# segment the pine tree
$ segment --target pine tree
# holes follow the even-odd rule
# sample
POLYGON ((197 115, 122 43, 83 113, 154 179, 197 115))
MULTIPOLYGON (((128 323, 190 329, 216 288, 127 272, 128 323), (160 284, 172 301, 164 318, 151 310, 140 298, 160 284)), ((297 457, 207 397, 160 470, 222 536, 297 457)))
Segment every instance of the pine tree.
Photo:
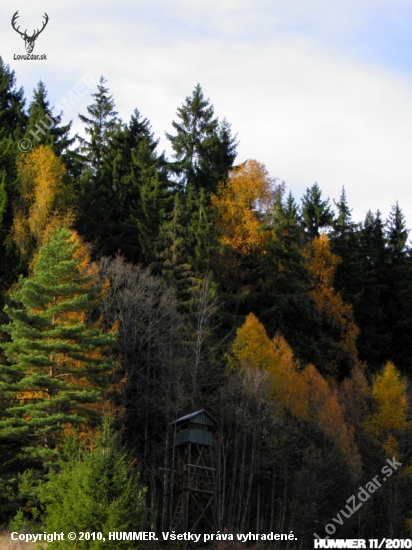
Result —
POLYGON ((360 232, 360 251, 362 266, 362 276, 359 280, 360 291, 355 306, 355 315, 360 329, 359 344, 360 357, 368 362, 373 370, 379 369, 383 362, 394 361, 401 370, 407 369, 412 355, 412 348, 410 310, 412 306, 412 282, 410 274, 410 253, 407 243, 409 233, 405 225, 404 216, 400 206, 396 204, 392 207, 388 221, 384 222, 379 211, 374 215, 368 212, 360 232))
POLYGON ((338 202, 334 201, 338 211, 336 217, 334 221, 333 226, 335 232, 342 236, 347 236, 352 230, 354 225, 352 221, 352 217, 351 213, 352 211, 348 206, 345 188, 343 186, 340 197, 338 202))
POLYGON ((230 124, 225 120, 220 124, 218 119, 214 118, 214 108, 204 96, 199 83, 194 90, 192 96, 186 98, 186 102, 176 111, 181 122, 171 122, 177 135, 166 134, 175 153, 175 162, 171 164, 171 170, 176 175, 179 188, 183 189, 192 184, 198 192, 203 187, 207 193, 215 192, 218 183, 225 180, 236 156, 236 150, 237 144, 236 137, 232 137, 230 124))
POLYGON ((9 295, 15 304, 6 306, 5 311, 12 322, 2 327, 10 336, 10 341, 3 344, 6 355, 11 364, 1 367, 1 388, 12 401, 0 426, 1 437, 21 440, 24 452, 29 456, 46 458, 51 456, 62 434, 71 427, 99 419, 99 403, 108 384, 107 374, 113 367, 113 362, 104 351, 115 343, 114 333, 103 333, 98 325, 90 326, 87 320, 88 313, 97 306, 101 298, 100 290, 95 284, 94 268, 86 250, 76 233, 59 227, 48 243, 43 245, 34 266, 32 278, 20 278, 20 288, 9 295))
POLYGON ((370 211, 367 212, 361 231, 361 244, 363 251, 365 260, 370 267, 374 267, 379 270, 383 268, 387 261, 387 253, 385 231, 385 224, 382 220, 381 213, 378 209, 375 215, 370 211))

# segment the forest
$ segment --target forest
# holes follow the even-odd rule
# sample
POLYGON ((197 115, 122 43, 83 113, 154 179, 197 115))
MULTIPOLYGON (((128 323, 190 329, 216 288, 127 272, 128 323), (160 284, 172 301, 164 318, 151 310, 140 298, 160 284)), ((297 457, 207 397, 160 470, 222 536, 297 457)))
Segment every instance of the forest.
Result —
MULTIPOLYGON (((237 159, 238 138, 227 119, 217 117, 199 83, 177 109, 168 139, 173 153, 169 159, 160 151, 149 120, 136 108, 126 122, 120 119, 106 79, 101 77, 85 114, 79 114, 84 137, 72 136, 71 124, 62 124, 62 113, 54 112, 44 83, 40 81, 28 101, 13 72, 0 57, 0 276, 1 298, 0 423, 0 526, 18 531, 168 531, 172 524, 165 495, 172 458, 173 421, 193 412, 205 409, 216 421, 212 452, 217 474, 213 526, 222 533, 291 533, 297 540, 260 543, 260 548, 313 548, 314 537, 351 538, 412 538, 412 427, 411 423, 412 303, 412 254, 401 204, 383 205, 390 215, 368 211, 362 221, 353 220, 344 187, 335 199, 326 198, 315 181, 299 199, 257 159, 237 159), (378 475, 381 484, 353 512, 347 502, 378 475), (31 140, 31 150, 21 151, 20 140, 31 140), (381 475, 386 464, 395 464, 385 478, 381 475)), ((80 541, 75 548, 141 548, 141 542, 80 541)), ((47 548, 72 549, 68 540, 50 543, 47 548)), ((214 548, 221 550, 248 546, 218 542, 214 548)))

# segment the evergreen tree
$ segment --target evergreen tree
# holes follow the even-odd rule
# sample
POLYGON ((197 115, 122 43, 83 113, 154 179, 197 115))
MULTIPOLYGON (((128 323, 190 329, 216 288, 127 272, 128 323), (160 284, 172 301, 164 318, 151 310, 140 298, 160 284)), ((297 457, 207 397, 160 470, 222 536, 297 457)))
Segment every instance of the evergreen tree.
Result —
POLYGON ((302 199, 302 215, 304 223, 308 236, 311 240, 318 236, 319 236, 319 230, 323 228, 327 228, 332 225, 333 217, 333 213, 330 208, 329 203, 329 198, 325 201, 321 200, 321 190, 316 181, 311 187, 307 189, 302 199))
POLYGON ((81 151, 84 155, 89 169, 91 173, 98 176, 104 165, 104 159, 107 155, 107 150, 110 146, 110 140, 118 125, 117 113, 114 109, 114 103, 113 96, 108 94, 109 90, 103 85, 108 81, 101 75, 99 82, 98 91, 91 96, 96 99, 93 104, 87 107, 87 111, 90 117, 83 115, 79 115, 80 120, 85 124, 85 132, 89 137, 89 141, 84 138, 79 138, 81 146, 81 151))
POLYGON ((392 265, 399 265, 405 261, 408 251, 406 244, 409 235, 409 231, 406 227, 405 218, 403 213, 397 202, 392 206, 389 218, 386 223, 386 234, 388 246, 389 260, 392 265))
POLYGON ((23 89, 16 90, 15 74, 3 61, 0 56, 0 219, 0 289, 4 291, 15 279, 19 262, 13 250, 6 246, 5 240, 13 223, 13 210, 17 194, 15 183, 17 175, 17 160, 20 154, 18 143, 24 134, 27 122, 27 116, 24 110, 25 102, 23 89))
POLYGON ((284 209, 285 217, 288 222, 292 224, 297 228, 301 225, 302 221, 301 215, 297 204, 291 192, 289 192, 284 209))
POLYGON ((154 138, 148 119, 143 119, 136 108, 128 125, 122 125, 112 141, 113 155, 113 183, 116 190, 116 217, 118 221, 118 228, 113 238, 112 252, 117 252, 120 248, 127 259, 148 265, 155 261, 160 228, 170 207, 172 196, 168 189, 167 164, 163 153, 159 155, 156 150, 159 142, 154 138))
POLYGON ((209 207, 207 193, 203 188, 198 194, 191 187, 186 197, 186 206, 187 212, 191 214, 188 223, 188 236, 189 262, 193 267, 198 276, 202 277, 207 273, 213 270, 213 265, 218 253, 218 244, 216 236, 213 229, 214 221, 213 211, 209 207))
POLYGON ((368 211, 361 229, 361 245, 363 252, 364 258, 368 266, 375 267, 378 271, 382 271, 387 261, 387 252, 385 230, 385 224, 382 220, 381 213, 378 209, 375 215, 370 211, 368 211))
POLYGON ((362 276, 358 283, 359 289, 357 299, 354 304, 355 317, 360 330, 358 338, 358 346, 360 359, 365 360, 372 369, 380 368, 384 360, 388 358, 390 346, 390 336, 387 331, 385 319, 385 305, 386 287, 385 276, 387 260, 387 253, 384 222, 383 223, 379 209, 375 215, 369 210, 361 227, 359 236, 361 269, 362 276))
POLYGON ((193 185, 189 185, 185 194, 179 193, 174 194, 172 211, 166 214, 164 221, 160 227, 157 260, 150 265, 153 271, 162 275, 168 283, 176 289, 176 293, 181 305, 185 309, 186 313, 190 313, 194 295, 199 291, 205 278, 209 278, 213 262, 217 253, 217 241, 213 232, 212 223, 212 214, 207 203, 206 192, 202 189, 198 194, 193 185))
POLYGON ((25 101, 23 88, 16 89, 15 71, 10 71, 9 66, 5 64, 0 55, 0 138, 11 136, 16 140, 22 137, 27 121, 27 116, 24 111, 25 101))
POLYGON ((292 346, 298 357, 306 362, 314 361, 318 353, 314 336, 316 332, 316 314, 314 306, 308 294, 311 283, 310 276, 303 253, 304 235, 301 216, 297 205, 291 193, 284 199, 284 188, 276 197, 272 220, 269 216, 268 223, 273 232, 273 237, 269 243, 267 252, 262 259, 262 264, 264 271, 263 282, 260 286, 255 307, 269 334, 282 333, 292 346))
POLYGON ((93 245, 96 256, 111 254, 112 250, 112 237, 117 234, 118 219, 115 214, 117 197, 113 174, 113 161, 116 154, 112 142, 119 130, 120 123, 117 117, 117 113, 114 109, 114 101, 108 90, 104 85, 106 81, 102 75, 99 82, 98 91, 91 96, 95 99, 93 104, 87 107, 89 116, 79 115, 80 120, 85 124, 85 132, 89 138, 79 138, 80 144, 80 151, 84 159, 84 166, 80 184, 79 214, 77 224, 77 228, 84 238, 93 245))
POLYGON ((340 197, 338 202, 334 201, 337 208, 337 215, 333 222, 333 230, 332 234, 334 238, 340 237, 342 240, 348 238, 356 226, 352 221, 351 209, 349 209, 346 196, 345 188, 343 187, 340 197))
POLYGON ((349 302, 356 308, 355 302, 358 298, 359 290, 359 281, 362 276, 362 264, 360 258, 360 248, 358 226, 352 220, 351 210, 348 205, 344 186, 338 202, 334 201, 337 208, 337 215, 333 222, 330 238, 332 251, 340 257, 342 261, 338 264, 335 275, 334 281, 334 285, 337 291, 341 293, 344 300, 349 302))
POLYGON ((174 151, 175 162, 171 164, 171 170, 176 174, 178 186, 183 189, 192 184, 198 192, 202 187, 209 193, 215 191, 219 182, 225 180, 236 156, 237 140, 232 135, 229 123, 225 120, 221 123, 214 116, 214 108, 204 96, 199 83, 194 90, 192 96, 186 98, 186 102, 177 111, 180 122, 171 122, 177 135, 166 134, 174 151))
POLYGON ((28 108, 28 120, 24 138, 31 140, 33 149, 43 144, 49 146, 55 153, 58 156, 64 155, 64 161, 68 153, 68 149, 74 142, 76 138, 69 138, 69 135, 72 123, 65 125, 61 125, 62 114, 53 114, 47 96, 47 92, 44 83, 40 80, 36 89, 33 90, 33 99, 28 108))
MULTIPOLYGON (((66 441, 65 456, 60 459, 58 472, 50 471, 49 480, 42 489, 41 498, 45 511, 44 523, 46 532, 87 532, 102 533, 102 539, 76 541, 76 549, 101 550, 113 548, 113 541, 109 541, 107 533, 111 531, 144 531, 147 515, 143 500, 144 490, 140 485, 139 476, 131 467, 132 461, 121 447, 115 433, 110 428, 106 420, 95 438, 91 438, 87 446, 74 436, 66 441)), ((141 543, 137 541, 117 541, 115 547, 121 549, 141 548, 141 543)), ((54 542, 49 546, 61 550, 71 550, 74 542, 67 540, 54 542)))
POLYGON ((160 241, 158 260, 153 266, 156 272, 160 272, 166 281, 175 288, 180 302, 184 304, 190 300, 190 294, 189 289, 196 284, 196 279, 192 264, 190 263, 189 252, 187 245, 188 239, 188 234, 187 225, 185 222, 186 216, 184 197, 177 192, 174 197, 174 204, 173 209, 167 217, 161 228, 159 237, 160 241))
POLYGON ((0 425, 0 435, 9 441, 16 439, 20 441, 27 456, 49 458, 63 433, 71 426, 78 426, 88 421, 96 421, 99 417, 99 403, 108 384, 107 374, 113 366, 113 361, 106 357, 105 350, 114 344, 115 334, 109 333, 103 334, 98 325, 90 326, 87 321, 87 314, 96 307, 101 299, 99 288, 95 284, 94 269, 90 262, 86 249, 75 233, 59 227, 48 243, 43 245, 34 266, 32 278, 20 278, 20 288, 11 292, 11 298, 15 304, 6 306, 5 311, 12 321, 2 328, 10 335, 11 340, 3 345, 7 357, 12 365, 0 366, 1 387, 6 397, 10 397, 11 403, 0 425))
POLYGON ((120 251, 130 260, 148 265, 155 260, 160 226, 164 219, 171 197, 168 189, 167 164, 163 154, 157 154, 158 140, 155 140, 148 120, 142 118, 138 110, 134 111, 129 124, 124 124, 116 118, 113 99, 104 86, 105 79, 101 78, 97 93, 93 95, 95 103, 87 108, 91 118, 81 116, 81 120, 86 123, 86 132, 89 136, 89 142, 82 138, 82 151, 85 156, 86 166, 83 173, 80 212, 78 228, 94 246, 96 255, 114 255, 120 251))
POLYGON ((412 298, 412 278, 410 249, 406 244, 410 232, 406 227, 404 215, 397 202, 392 208, 386 224, 387 260, 385 278, 386 288, 384 308, 385 307, 387 332, 391 334, 390 356, 386 358, 393 361, 403 370, 409 368, 412 355, 412 322, 411 318, 412 298))
POLYGON ((361 274, 356 276, 358 283, 358 294, 354 302, 355 316, 360 329, 358 344, 361 359, 365 359, 373 370, 380 368, 384 362, 394 360, 402 370, 407 368, 412 352, 411 328, 409 312, 412 304, 412 291, 409 250, 406 244, 408 233, 401 208, 396 204, 392 208, 389 219, 384 223, 379 211, 374 215, 368 212, 360 231, 360 248, 361 274))

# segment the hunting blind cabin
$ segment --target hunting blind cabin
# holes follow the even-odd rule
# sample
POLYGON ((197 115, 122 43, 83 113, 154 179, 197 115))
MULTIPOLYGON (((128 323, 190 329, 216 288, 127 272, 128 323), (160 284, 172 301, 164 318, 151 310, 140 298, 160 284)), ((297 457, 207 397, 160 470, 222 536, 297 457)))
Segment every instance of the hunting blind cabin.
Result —
POLYGON ((209 533, 214 531, 216 524, 216 470, 213 466, 213 434, 216 428, 217 421, 205 410, 200 410, 182 417, 171 423, 173 430, 172 465, 171 469, 168 473, 168 486, 170 529, 180 533, 209 533))

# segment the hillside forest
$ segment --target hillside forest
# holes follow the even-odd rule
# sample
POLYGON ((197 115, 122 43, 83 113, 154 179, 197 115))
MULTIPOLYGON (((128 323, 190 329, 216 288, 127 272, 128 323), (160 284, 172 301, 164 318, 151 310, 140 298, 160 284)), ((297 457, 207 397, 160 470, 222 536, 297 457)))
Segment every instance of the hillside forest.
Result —
MULTIPOLYGON (((44 531, 169 530, 170 520, 165 502, 165 472, 171 469, 173 420, 203 408, 216 420, 213 453, 217 474, 215 527, 223 533, 294 533, 297 541, 277 542, 276 548, 312 548, 314 532, 324 539, 328 523, 337 528, 332 538, 412 537, 412 435, 411 414, 412 314, 412 254, 401 204, 382 205, 387 213, 367 211, 363 220, 353 220, 344 187, 335 198, 325 197, 317 182, 308 186, 302 197, 297 197, 257 159, 237 159, 238 138, 226 118, 218 118, 199 84, 178 106, 170 135, 171 159, 161 152, 148 119, 135 108, 128 121, 120 120, 106 79, 101 77, 85 113, 79 114, 84 136, 72 136, 70 124, 62 124, 62 113, 54 112, 44 83, 40 81, 29 100, 18 86, 14 71, 0 58, 0 277, 1 301, 0 428, 0 526, 44 531), (348 499, 378 475, 381 483, 353 515, 345 509, 348 499), (388 460, 398 464, 383 483, 381 473, 388 460), (33 145, 26 153, 18 147, 24 138, 33 145), (331 521, 342 510, 341 523, 331 521)), ((90 541, 76 548, 113 548, 108 542, 90 541)), ((50 543, 49 548, 72 548, 67 541, 50 543)), ((116 548, 140 547, 130 542, 118 542, 116 548)))

